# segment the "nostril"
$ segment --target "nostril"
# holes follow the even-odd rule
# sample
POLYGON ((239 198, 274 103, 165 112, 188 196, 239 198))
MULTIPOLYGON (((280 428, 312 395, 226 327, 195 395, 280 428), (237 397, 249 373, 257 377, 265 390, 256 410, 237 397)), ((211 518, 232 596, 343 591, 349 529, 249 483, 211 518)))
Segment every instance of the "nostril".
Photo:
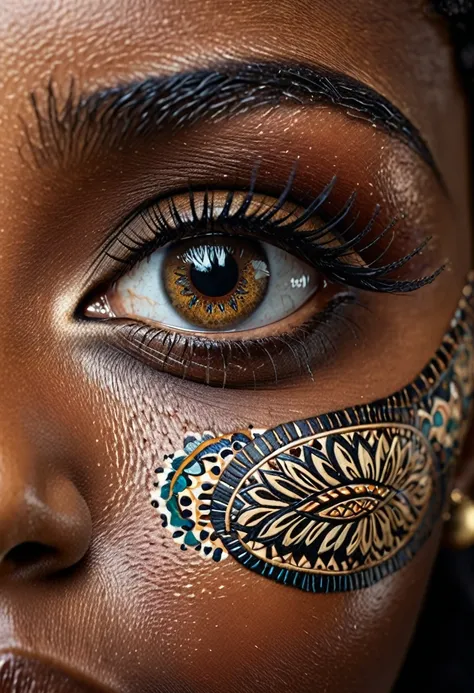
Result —
POLYGON ((92 520, 88 505, 72 481, 58 474, 44 479, 38 474, 41 493, 33 484, 29 483, 29 476, 23 477, 14 466, 9 474, 3 474, 3 458, 0 454, 0 483, 1 491, 0 514, 0 592, 5 581, 26 581, 47 579, 79 564, 88 551, 92 535, 92 520))
POLYGON ((16 546, 7 553, 4 560, 18 567, 26 566, 38 563, 54 556, 57 552, 54 548, 38 542, 25 542, 16 546))

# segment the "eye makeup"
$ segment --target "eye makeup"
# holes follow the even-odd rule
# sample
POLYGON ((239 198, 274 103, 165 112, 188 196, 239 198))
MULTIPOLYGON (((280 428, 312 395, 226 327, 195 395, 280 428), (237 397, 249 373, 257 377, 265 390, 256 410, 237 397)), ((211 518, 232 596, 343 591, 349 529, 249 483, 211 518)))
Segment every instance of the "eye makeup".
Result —
POLYGON ((473 322, 474 273, 470 275, 451 325, 434 357, 410 384, 385 399, 312 418, 283 424, 267 430, 252 429, 216 436, 209 432, 188 435, 182 450, 166 455, 152 493, 152 505, 158 510, 163 525, 183 550, 193 549, 217 562, 229 556, 264 577, 311 592, 334 592, 366 588, 405 565, 426 541, 445 509, 456 460, 462 445, 471 409, 474 383, 473 322))
POLYGON ((122 266, 122 273, 158 248, 178 240, 218 234, 254 237, 271 242, 283 249, 293 252, 325 274, 326 278, 356 288, 383 293, 402 293, 416 290, 433 281, 442 268, 423 277, 405 280, 393 276, 424 250, 429 238, 406 254, 391 262, 384 262, 388 246, 395 232, 396 218, 380 228, 380 205, 375 205, 368 220, 357 229, 360 213, 357 207, 357 193, 353 192, 336 211, 328 212, 327 204, 337 182, 336 176, 306 205, 302 206, 292 201, 291 193, 296 169, 294 168, 279 198, 256 193, 256 168, 247 191, 192 190, 150 203, 121 226, 95 262, 94 271, 108 259, 122 266))
POLYGON ((114 328, 114 338, 118 348, 139 357, 154 368, 176 376, 219 387, 256 387, 278 384, 287 379, 312 376, 317 362, 325 360, 344 329, 354 332, 352 307, 360 302, 359 291, 402 294, 412 292, 434 281, 444 266, 414 277, 409 268, 412 261, 423 253, 429 238, 406 253, 395 252, 396 219, 383 224, 380 206, 375 205, 366 220, 360 212, 355 192, 339 202, 334 196, 337 179, 333 178, 304 206, 293 200, 294 168, 278 197, 258 192, 256 167, 247 190, 193 189, 149 203, 122 224, 95 261, 94 275, 109 274, 112 288, 89 295, 83 313, 86 318, 103 318, 114 328), (236 269, 236 285, 219 292, 215 286, 207 296, 195 288, 192 278, 209 283, 211 264, 217 265, 216 254, 202 273, 195 271, 205 248, 221 249, 236 269), (249 261, 246 265, 231 259, 239 253, 249 261), (265 281, 260 269, 265 266, 270 282, 265 281), (278 255, 279 262, 268 263, 278 255))

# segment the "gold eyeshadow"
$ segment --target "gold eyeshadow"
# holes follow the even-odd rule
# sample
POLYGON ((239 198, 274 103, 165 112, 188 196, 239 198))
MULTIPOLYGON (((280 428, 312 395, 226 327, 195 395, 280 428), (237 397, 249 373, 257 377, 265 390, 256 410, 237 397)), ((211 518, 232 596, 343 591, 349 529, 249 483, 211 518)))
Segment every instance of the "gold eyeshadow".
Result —
POLYGON ((179 451, 165 455, 163 466, 158 468, 151 504, 159 511, 162 524, 184 551, 195 550, 203 557, 219 562, 229 556, 261 576, 311 592, 332 592, 366 588, 405 565, 426 541, 445 510, 455 465, 465 434, 471 408, 474 383, 473 337, 474 274, 470 275, 449 329, 434 357, 410 384, 385 399, 312 418, 283 424, 267 430, 249 429, 224 435, 190 434, 179 451))

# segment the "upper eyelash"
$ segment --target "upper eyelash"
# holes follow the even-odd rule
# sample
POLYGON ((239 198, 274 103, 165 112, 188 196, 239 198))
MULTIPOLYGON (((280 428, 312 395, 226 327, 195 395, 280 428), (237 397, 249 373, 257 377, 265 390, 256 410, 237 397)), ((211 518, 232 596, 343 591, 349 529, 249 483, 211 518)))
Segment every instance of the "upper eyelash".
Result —
MULTIPOLYGON (((230 227, 245 224, 245 234, 254 234, 300 256, 318 269, 330 280, 343 283, 354 288, 382 293, 406 293, 414 291, 434 281, 444 269, 444 264, 430 274, 414 279, 401 279, 389 276, 408 264, 411 260, 422 252, 431 239, 427 238, 410 252, 399 259, 386 264, 379 264, 392 245, 398 218, 394 218, 358 252, 364 252, 378 243, 389 234, 393 234, 388 244, 375 260, 363 265, 342 261, 354 252, 356 246, 367 238, 381 212, 381 207, 377 204, 370 219, 354 237, 350 239, 349 234, 359 219, 359 212, 353 214, 349 223, 337 233, 340 246, 329 245, 321 240, 344 222, 354 210, 357 194, 353 192, 339 211, 322 225, 313 229, 300 230, 302 226, 318 213, 332 192, 337 180, 335 175, 331 180, 310 203, 294 216, 300 205, 294 204, 294 209, 281 218, 275 218, 290 198, 296 172, 294 167, 284 188, 272 206, 248 212, 257 193, 256 188, 258 168, 254 168, 249 187, 239 207, 232 211, 235 195, 242 190, 229 190, 224 204, 218 215, 214 215, 212 191, 204 190, 201 215, 197 211, 195 201, 196 192, 190 184, 188 190, 191 219, 184 219, 176 205, 173 197, 150 204, 135 216, 141 219, 151 234, 151 238, 139 238, 135 231, 133 237, 127 230, 127 222, 123 225, 105 251, 107 257, 123 265, 123 274, 154 251, 170 242, 202 233, 204 225, 208 234, 216 222, 230 227), (130 253, 125 259, 114 255, 110 248, 116 241, 130 253), (172 225, 161 211, 160 205, 167 204, 172 225)), ((218 235, 226 235, 221 230, 218 235)))

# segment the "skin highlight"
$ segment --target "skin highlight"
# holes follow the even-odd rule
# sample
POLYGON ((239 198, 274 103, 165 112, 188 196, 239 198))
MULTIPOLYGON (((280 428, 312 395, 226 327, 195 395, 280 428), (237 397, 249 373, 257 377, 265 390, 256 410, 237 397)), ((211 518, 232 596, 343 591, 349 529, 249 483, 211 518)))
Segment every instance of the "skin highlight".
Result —
MULTIPOLYGON (((157 522, 148 495, 164 452, 179 448, 187 430, 235 430, 247 427, 250 413, 265 428, 386 397, 411 381, 435 352, 449 324, 471 263, 466 109, 447 38, 439 21, 407 0, 390 6, 371 0, 331 3, 280 0, 268 7, 257 0, 208 0, 197 5, 182 0, 111 2, 106 10, 98 0, 50 2, 3 0, 0 12, 0 290, 2 297, 0 312, 0 477, 3 497, 0 512, 0 670, 5 686, 16 666, 24 688, 35 680, 46 690, 51 665, 66 674, 55 673, 58 691, 80 690, 79 685, 59 679, 82 679, 99 690, 147 693, 284 690, 383 693, 390 691, 406 653, 439 544, 441 525, 406 567, 365 590, 333 595, 306 594, 259 578, 233 561, 217 566, 183 554, 157 522), (188 183, 225 188, 226 176, 236 188, 247 185, 257 158, 268 193, 279 195, 297 159, 294 194, 305 198, 338 174, 340 201, 358 188, 363 216, 369 219, 375 203, 383 205, 385 222, 402 213, 397 235, 397 253, 409 252, 426 236, 434 240, 412 268, 415 275, 448 261, 448 269, 431 285, 408 296, 368 295, 356 313, 358 334, 336 331, 338 347, 318 362, 313 376, 258 390, 214 388, 180 379, 111 346, 114 338, 105 322, 78 321, 77 309, 106 276, 89 277, 97 253, 121 222, 149 199, 187 188, 188 183), (380 93, 413 123, 431 153, 444 185, 418 153, 395 137, 332 106, 314 109, 286 104, 274 111, 256 110, 217 124, 206 122, 178 130, 166 129, 125 149, 102 153, 79 166, 39 167, 24 154, 28 145, 19 115, 30 130, 36 124, 30 93, 46 93, 51 78, 66 101, 72 76, 84 94, 154 76, 161 78, 230 61, 309 64, 346 74, 380 93)), ((462 459, 458 471, 464 473, 471 459, 462 459)))

